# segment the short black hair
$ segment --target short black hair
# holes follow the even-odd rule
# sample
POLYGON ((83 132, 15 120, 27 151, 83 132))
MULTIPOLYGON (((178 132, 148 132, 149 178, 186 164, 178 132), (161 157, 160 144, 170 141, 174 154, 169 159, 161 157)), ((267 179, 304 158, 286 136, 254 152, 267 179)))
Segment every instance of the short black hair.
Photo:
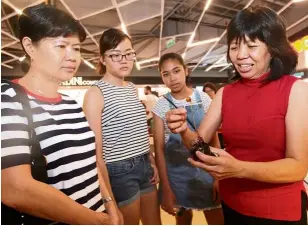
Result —
POLYGON ((217 92, 217 88, 215 84, 208 82, 206 83, 204 83, 203 87, 202 91, 203 90, 204 93, 205 91, 205 89, 208 88, 212 89, 215 93, 217 92))
MULTIPOLYGON (((248 36, 253 41, 257 39, 266 44, 272 58, 270 64, 270 73, 268 77, 265 81, 277 80, 284 75, 289 75, 294 72, 298 61, 296 51, 292 47, 287 38, 286 33, 286 27, 283 19, 274 11, 269 8, 262 6, 258 6, 256 7, 249 7, 238 12, 236 16, 231 20, 227 28, 227 35, 228 51, 227 58, 230 63, 229 51, 231 42, 235 39, 239 42, 245 41, 245 36, 248 36)), ((240 78, 240 74, 236 70, 236 74, 235 78, 240 78)))
MULTIPOLYGON (((104 55, 106 51, 116 48, 120 43, 126 39, 130 40, 131 42, 131 38, 126 34, 122 31, 118 29, 112 28, 105 31, 100 38, 99 44, 100 50, 100 55, 102 56, 104 55)), ((100 74, 102 74, 102 75, 106 73, 106 66, 104 65, 99 61, 98 69, 100 74)))
POLYGON ((60 37, 58 36, 68 37, 74 35, 78 35, 80 42, 83 42, 86 38, 86 33, 84 29, 79 22, 80 21, 75 20, 72 16, 65 12, 50 5, 48 5, 43 3, 24 9, 18 20, 19 28, 19 38, 21 42, 24 37, 29 37, 34 44, 45 38, 52 37, 60 37))
POLYGON ((145 89, 151 92, 151 87, 149 86, 145 86, 145 89))
POLYGON ((186 68, 186 66, 182 57, 182 56, 176 53, 167 53, 162 56, 161 57, 159 61, 159 71, 161 71, 161 68, 164 62, 170 59, 173 59, 179 61, 180 64, 185 68, 186 68))

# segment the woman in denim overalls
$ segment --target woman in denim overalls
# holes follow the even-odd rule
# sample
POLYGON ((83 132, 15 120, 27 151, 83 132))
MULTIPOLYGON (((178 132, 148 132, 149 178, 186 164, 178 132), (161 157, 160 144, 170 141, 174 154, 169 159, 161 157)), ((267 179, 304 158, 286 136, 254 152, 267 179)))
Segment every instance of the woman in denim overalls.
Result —
MULTIPOLYGON (((209 224, 223 224, 223 218, 220 207, 215 198, 214 179, 206 172, 192 166, 187 160, 190 156, 189 152, 184 146, 180 134, 172 134, 165 124, 165 113, 171 109, 184 107, 187 111, 187 122, 190 129, 195 130, 198 128, 205 114, 205 109, 209 106, 211 99, 204 93, 187 87, 185 82, 187 73, 187 69, 184 64, 182 57, 174 53, 169 53, 162 56, 159 63, 159 68, 164 82, 167 87, 171 89, 171 93, 167 93, 164 97, 160 98, 153 110, 154 128, 155 155, 161 181, 159 190, 161 205, 164 210, 170 214, 176 216, 177 224, 191 224, 192 220, 192 209, 199 210, 203 210, 209 224)), ((218 146, 217 137, 213 138, 218 146)))

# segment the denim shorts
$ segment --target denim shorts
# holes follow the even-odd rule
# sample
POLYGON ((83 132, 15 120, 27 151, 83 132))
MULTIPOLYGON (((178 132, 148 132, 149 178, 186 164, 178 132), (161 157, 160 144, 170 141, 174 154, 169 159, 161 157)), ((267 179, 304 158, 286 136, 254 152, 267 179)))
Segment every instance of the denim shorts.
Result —
POLYGON ((148 153, 140 156, 111 163, 106 164, 108 170, 110 182, 114 196, 119 207, 131 204, 140 197, 140 195, 152 192, 156 189, 155 185, 150 183, 150 181, 153 176, 154 172, 152 168, 148 159, 148 153))

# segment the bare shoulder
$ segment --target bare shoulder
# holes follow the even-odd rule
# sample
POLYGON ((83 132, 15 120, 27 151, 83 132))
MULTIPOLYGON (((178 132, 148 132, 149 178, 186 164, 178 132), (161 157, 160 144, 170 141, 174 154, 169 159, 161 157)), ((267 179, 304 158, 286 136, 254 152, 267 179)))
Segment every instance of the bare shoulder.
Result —
POLYGON ((85 100, 92 102, 97 102, 99 100, 103 100, 103 96, 100 89, 96 86, 94 86, 90 87, 87 91, 85 96, 85 100))
POLYGON ((91 109, 96 108, 100 108, 101 110, 104 106, 104 99, 102 94, 100 88, 96 86, 91 86, 87 91, 84 98, 84 105, 83 103, 84 108, 87 107, 91 107, 91 109))
POLYGON ((293 85, 291 89, 291 95, 294 96, 305 95, 302 97, 308 97, 308 83, 305 82, 301 80, 297 80, 299 81, 296 81, 293 85))
POLYGON ((221 87, 217 92, 215 96, 216 97, 222 98, 224 89, 224 87, 221 87))

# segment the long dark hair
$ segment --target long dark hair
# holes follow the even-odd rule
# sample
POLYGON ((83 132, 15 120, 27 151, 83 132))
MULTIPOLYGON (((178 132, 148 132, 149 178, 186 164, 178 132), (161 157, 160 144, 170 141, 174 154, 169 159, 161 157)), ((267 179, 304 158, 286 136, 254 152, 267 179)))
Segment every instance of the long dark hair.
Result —
MULTIPOLYGON (((112 28, 105 31, 100 38, 99 44, 100 48, 100 55, 103 56, 107 50, 110 50, 116 48, 120 43, 126 39, 128 39, 131 41, 130 37, 120 30, 112 28)), ((106 73, 106 66, 104 65, 99 61, 98 70, 98 72, 102 75, 106 73)))
MULTIPOLYGON (((298 59, 296 51, 292 47, 287 38, 286 33, 286 27, 282 18, 274 11, 266 7, 259 6, 257 7, 249 7, 237 13, 237 15, 232 19, 227 28, 227 35, 228 51, 231 43, 235 38, 238 42, 245 41, 245 36, 247 36, 253 41, 257 39, 266 44, 270 53, 272 58, 270 62, 270 73, 266 80, 267 81, 277 80, 284 75, 288 75, 293 73, 296 67, 298 59)), ((237 71, 235 78, 240 78, 240 75, 237 71)), ((227 57, 229 62, 230 62, 229 50, 228 52, 227 57)))

